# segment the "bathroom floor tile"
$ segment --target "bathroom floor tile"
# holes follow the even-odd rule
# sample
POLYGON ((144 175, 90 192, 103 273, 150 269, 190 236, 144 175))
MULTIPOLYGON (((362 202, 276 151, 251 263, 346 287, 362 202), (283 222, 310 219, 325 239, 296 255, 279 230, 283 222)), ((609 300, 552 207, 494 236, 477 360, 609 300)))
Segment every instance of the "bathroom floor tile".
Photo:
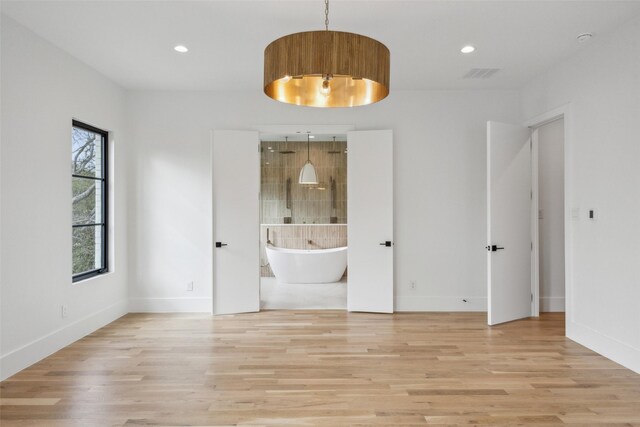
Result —
POLYGON ((279 283, 275 277, 262 277, 260 286, 261 290, 260 295, 262 309, 346 309, 347 305, 347 283, 344 277, 342 281, 334 283, 312 284, 289 284, 279 283))

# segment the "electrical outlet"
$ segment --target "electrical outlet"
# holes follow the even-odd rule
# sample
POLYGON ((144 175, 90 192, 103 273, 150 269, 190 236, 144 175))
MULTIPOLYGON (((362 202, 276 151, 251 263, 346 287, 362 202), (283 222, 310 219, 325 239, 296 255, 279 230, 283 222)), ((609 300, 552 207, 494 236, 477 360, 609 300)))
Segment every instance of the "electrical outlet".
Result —
POLYGON ((415 290, 416 290, 417 286, 417 282, 414 280, 413 280, 409 282, 410 288, 410 289, 415 290))
POLYGON ((68 316, 68 306, 66 305, 62 305, 61 308, 61 317, 63 318, 67 318, 68 316))
POLYGON ((192 281, 187 283, 187 291, 194 291, 194 282, 192 281))

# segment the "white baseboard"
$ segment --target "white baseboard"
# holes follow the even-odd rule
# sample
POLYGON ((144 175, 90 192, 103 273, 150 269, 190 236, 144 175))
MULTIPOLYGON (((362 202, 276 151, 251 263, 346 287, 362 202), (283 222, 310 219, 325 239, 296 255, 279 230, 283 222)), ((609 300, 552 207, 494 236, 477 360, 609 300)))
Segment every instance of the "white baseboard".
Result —
POLYGON ((540 297, 540 312, 565 312, 565 297, 540 297))
POLYGON ((104 326, 127 314, 127 301, 123 300, 104 309, 80 319, 31 342, 0 357, 0 380, 4 380, 48 356, 78 340, 104 326))
POLYGON ((209 297, 192 297, 188 298, 129 298, 129 312, 134 313, 181 313, 200 312, 211 313, 212 309, 212 299, 209 297))
POLYGON ((584 346, 637 373, 640 374, 640 350, 629 345, 607 336, 587 326, 573 322, 567 322, 566 334, 568 338, 584 346))
POLYGON ((395 311, 434 311, 436 312, 441 311, 460 312, 471 311, 482 312, 487 311, 487 298, 483 297, 441 297, 419 296, 414 297, 405 295, 396 297, 395 307, 395 311))

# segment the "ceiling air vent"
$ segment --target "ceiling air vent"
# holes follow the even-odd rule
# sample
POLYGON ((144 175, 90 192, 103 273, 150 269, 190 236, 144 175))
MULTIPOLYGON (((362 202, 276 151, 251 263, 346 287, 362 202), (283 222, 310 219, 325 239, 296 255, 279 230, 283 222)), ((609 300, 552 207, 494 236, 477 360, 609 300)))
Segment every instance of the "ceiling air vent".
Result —
POLYGON ((472 68, 462 77, 465 79, 487 79, 491 77, 501 69, 495 68, 472 68))

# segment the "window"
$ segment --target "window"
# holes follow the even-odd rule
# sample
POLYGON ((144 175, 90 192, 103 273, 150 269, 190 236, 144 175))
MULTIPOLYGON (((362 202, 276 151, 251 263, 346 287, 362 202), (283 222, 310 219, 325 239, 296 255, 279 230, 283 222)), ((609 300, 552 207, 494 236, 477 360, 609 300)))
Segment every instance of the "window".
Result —
POLYGON ((107 154, 108 136, 107 132, 74 120, 72 124, 72 145, 71 160, 72 182, 72 240, 73 278, 74 282, 98 275, 108 271, 107 256, 107 203, 108 199, 107 178, 107 154))

